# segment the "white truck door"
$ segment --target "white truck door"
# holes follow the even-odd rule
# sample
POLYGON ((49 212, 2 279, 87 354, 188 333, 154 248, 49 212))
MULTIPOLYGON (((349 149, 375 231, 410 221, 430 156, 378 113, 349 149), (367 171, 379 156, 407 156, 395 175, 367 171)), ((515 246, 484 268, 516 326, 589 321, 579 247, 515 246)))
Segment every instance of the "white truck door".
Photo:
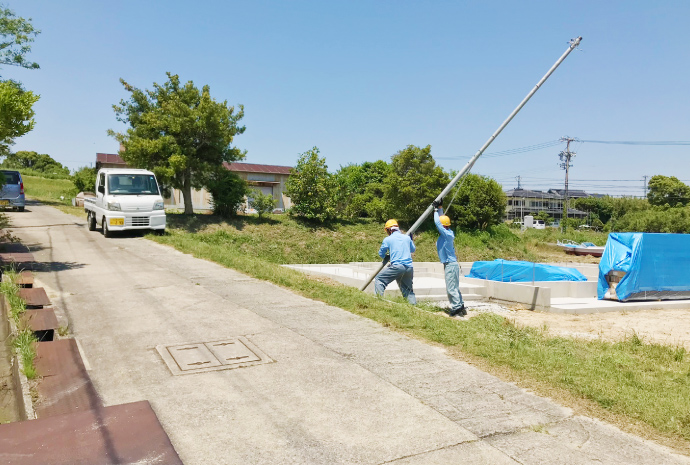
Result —
POLYGON ((105 193, 105 173, 99 173, 98 180, 97 178, 96 206, 104 209, 105 207, 104 203, 105 193))

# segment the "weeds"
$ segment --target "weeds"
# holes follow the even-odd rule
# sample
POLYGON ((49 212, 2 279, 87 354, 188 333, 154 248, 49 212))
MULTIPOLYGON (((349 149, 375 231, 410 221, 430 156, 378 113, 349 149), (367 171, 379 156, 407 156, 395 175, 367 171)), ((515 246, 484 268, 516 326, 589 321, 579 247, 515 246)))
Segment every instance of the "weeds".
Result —
POLYGON ((524 376, 570 392, 577 397, 588 399, 617 414, 640 420, 664 433, 690 440, 690 358, 685 356, 685 349, 645 343, 636 333, 621 342, 588 341, 549 336, 545 328, 520 327, 500 316, 489 313, 481 314, 464 321, 442 317, 438 306, 425 303, 413 308, 403 299, 388 301, 340 284, 331 284, 311 278, 297 271, 276 266, 273 262, 242 249, 241 244, 250 244, 252 239, 244 238, 233 241, 238 231, 191 234, 175 229, 168 236, 150 236, 155 241, 173 246, 197 257, 211 260, 259 279, 267 280, 309 297, 379 322, 383 326, 403 331, 421 339, 460 349, 465 353, 484 358, 490 364, 499 367, 507 367, 524 376))
POLYGON ((19 274, 14 270, 10 269, 3 274, 8 277, 0 283, 0 291, 6 298, 8 314, 7 317, 12 320, 17 332, 13 335, 12 346, 16 353, 21 359, 23 364, 23 372, 28 379, 34 379, 37 375, 34 364, 34 359, 36 355, 35 348, 35 344, 37 340, 32 330, 24 325, 21 318, 26 309, 26 302, 18 295, 19 287, 15 282, 19 274))

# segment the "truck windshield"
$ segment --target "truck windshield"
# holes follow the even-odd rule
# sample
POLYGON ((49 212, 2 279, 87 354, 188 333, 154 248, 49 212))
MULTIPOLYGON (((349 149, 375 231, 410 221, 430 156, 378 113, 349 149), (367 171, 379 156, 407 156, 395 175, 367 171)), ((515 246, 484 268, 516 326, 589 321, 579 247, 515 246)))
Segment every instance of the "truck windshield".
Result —
POLYGON ((152 175, 138 174, 110 174, 108 177, 109 193, 116 195, 147 195, 152 194, 159 195, 159 192, 155 177, 152 175))

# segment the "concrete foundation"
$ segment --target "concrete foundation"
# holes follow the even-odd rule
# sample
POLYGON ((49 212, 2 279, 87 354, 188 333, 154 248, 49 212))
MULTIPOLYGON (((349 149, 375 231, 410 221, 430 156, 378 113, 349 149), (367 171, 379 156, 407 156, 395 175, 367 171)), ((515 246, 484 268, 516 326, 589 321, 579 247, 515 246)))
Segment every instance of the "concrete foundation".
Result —
MULTIPOLYGON (((620 302, 597 299, 598 265, 561 262, 550 265, 574 268, 581 272, 588 280, 584 282, 558 281, 550 282, 539 281, 514 283, 460 277, 460 288, 465 302, 488 301, 496 301, 510 305, 516 305, 533 310, 563 313, 579 314, 618 311, 633 311, 637 310, 690 308, 690 300, 678 300, 650 302, 620 302)), ((346 264, 317 264, 283 265, 312 275, 324 276, 347 285, 359 288, 379 266, 379 262, 359 262, 346 264)), ((419 300, 447 302, 443 265, 437 262, 415 262, 414 292, 419 300)), ((401 296, 395 281, 386 288, 386 296, 401 296)), ((469 274, 473 262, 461 262, 461 275, 469 274)), ((366 292, 374 293, 373 282, 366 288, 366 292)))

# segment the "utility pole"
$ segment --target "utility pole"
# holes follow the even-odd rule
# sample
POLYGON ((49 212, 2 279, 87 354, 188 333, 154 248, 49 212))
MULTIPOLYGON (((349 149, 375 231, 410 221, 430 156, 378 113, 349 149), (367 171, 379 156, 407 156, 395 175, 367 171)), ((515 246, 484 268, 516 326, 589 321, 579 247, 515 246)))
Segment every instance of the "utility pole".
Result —
MULTIPOLYGON (((568 48, 540 80, 536 85, 510 114, 507 118, 468 162, 434 200, 441 201, 464 175, 468 173, 478 159, 496 138, 518 113, 565 59, 581 42, 582 37, 578 37, 571 40, 568 48)), ((411 236, 433 211, 433 204, 428 206, 426 210, 408 230, 406 235, 411 236)), ((385 265, 384 261, 368 279, 360 289, 364 291, 371 282, 382 269, 385 265)))
POLYGON ((644 175, 643 177, 644 187, 644 198, 647 198, 647 178, 649 177, 648 175, 644 175))
POLYGON ((517 188, 519 190, 521 190, 521 176, 519 175, 514 178, 516 179, 518 183, 517 188))
POLYGON ((559 153, 559 157, 561 161, 560 167, 565 170, 565 190, 562 222, 561 220, 562 228, 562 232, 565 233, 566 229, 566 221, 568 217, 568 183, 569 169, 572 165, 570 164, 571 160, 576 154, 576 153, 570 151, 570 143, 576 140, 576 139, 567 136, 560 138, 560 141, 566 142, 566 150, 559 153))

